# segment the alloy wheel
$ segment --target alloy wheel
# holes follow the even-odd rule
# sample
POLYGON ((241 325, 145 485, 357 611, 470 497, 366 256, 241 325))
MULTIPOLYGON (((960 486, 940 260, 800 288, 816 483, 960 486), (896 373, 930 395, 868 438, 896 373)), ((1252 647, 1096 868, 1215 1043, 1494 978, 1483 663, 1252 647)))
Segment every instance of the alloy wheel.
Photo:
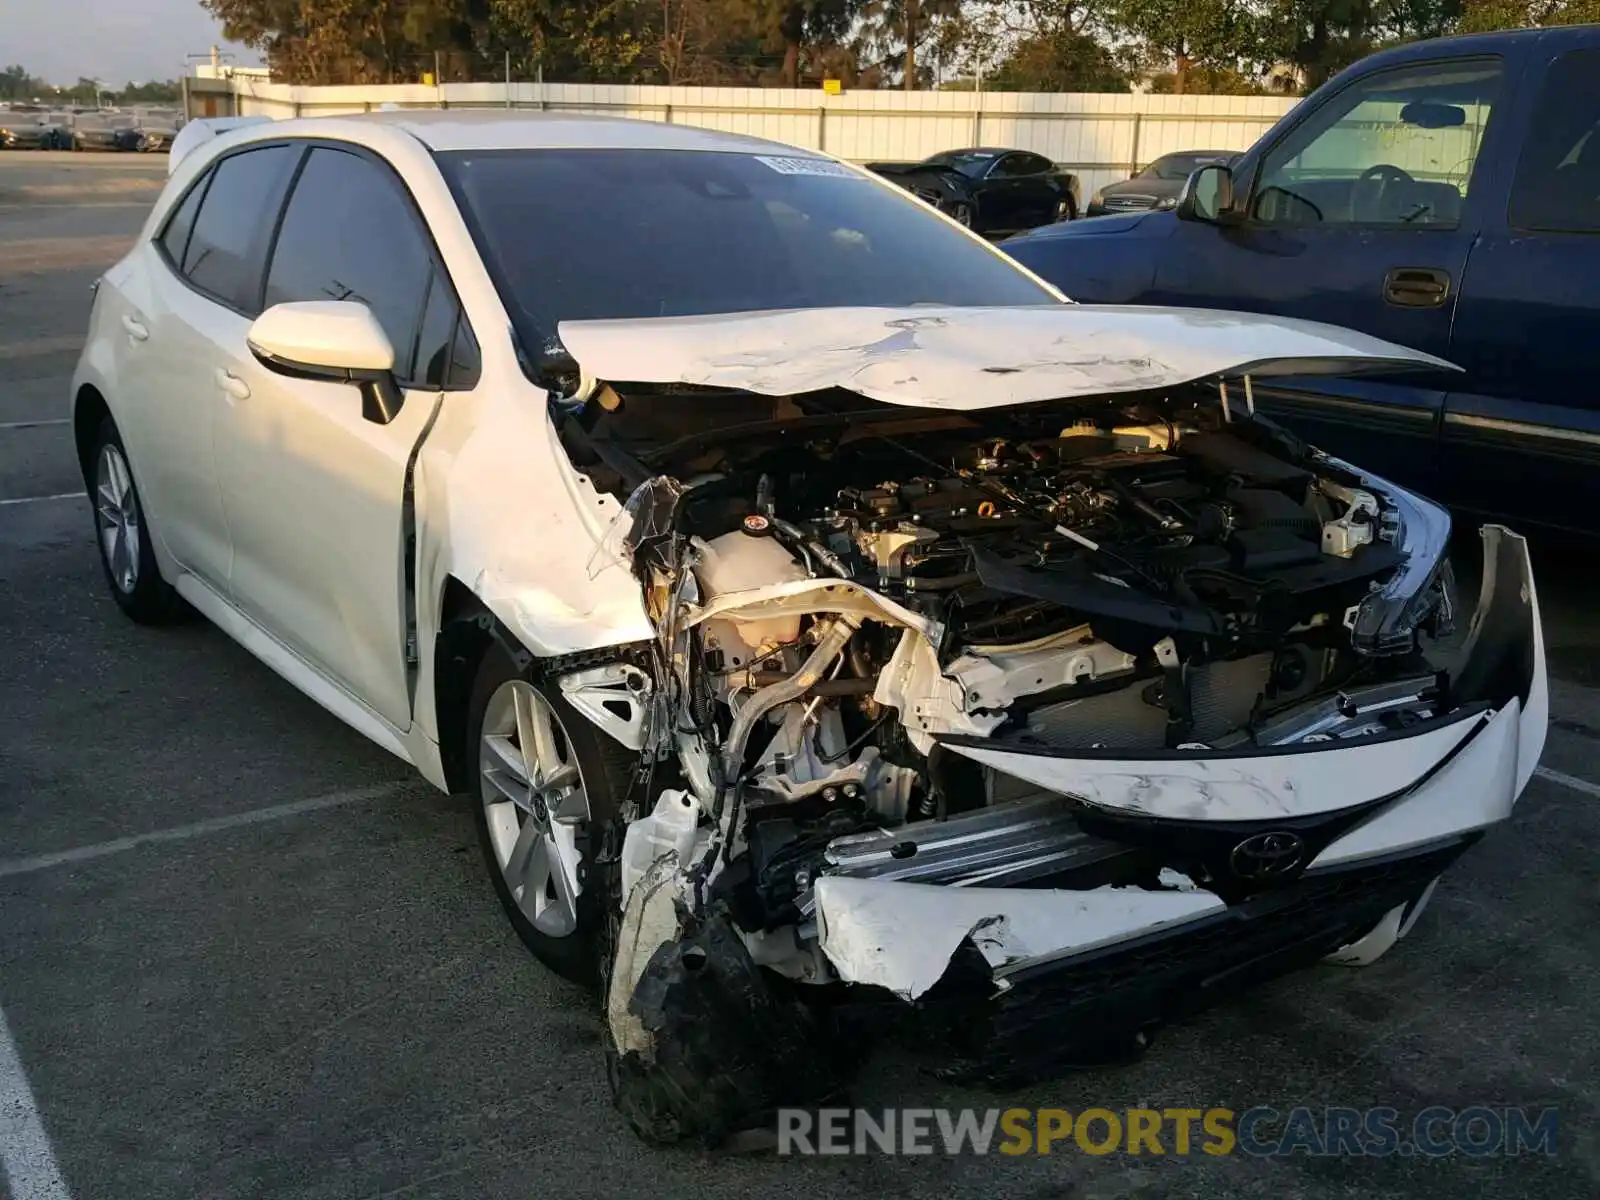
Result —
POLYGON ((138 502, 127 462, 119 448, 109 443, 101 446, 96 467, 96 508, 101 550, 113 583, 123 594, 132 595, 138 583, 140 566, 140 518, 138 502))
POLYGON ((524 916, 537 931, 551 937, 566 937, 578 930, 578 899, 584 887, 580 841, 590 814, 582 773, 562 722, 545 698, 525 680, 510 680, 492 694, 485 711, 479 749, 480 793, 491 843, 506 886, 524 916))

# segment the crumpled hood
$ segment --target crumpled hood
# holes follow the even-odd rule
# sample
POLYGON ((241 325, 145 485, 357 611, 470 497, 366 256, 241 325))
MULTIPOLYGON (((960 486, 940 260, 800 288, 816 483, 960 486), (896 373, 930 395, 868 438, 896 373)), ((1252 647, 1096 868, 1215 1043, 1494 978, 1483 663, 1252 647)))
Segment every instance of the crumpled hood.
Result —
POLYGON ((1245 375, 1341 375, 1402 369, 1459 369, 1443 360, 1340 327, 1293 319, 1201 309, 1058 304, 1022 307, 821 308, 681 317, 561 322, 558 336, 587 375, 614 382, 702 385, 782 397, 839 386, 878 401, 910 407, 964 411, 1074 397, 1162 388, 1202 379, 1245 375))

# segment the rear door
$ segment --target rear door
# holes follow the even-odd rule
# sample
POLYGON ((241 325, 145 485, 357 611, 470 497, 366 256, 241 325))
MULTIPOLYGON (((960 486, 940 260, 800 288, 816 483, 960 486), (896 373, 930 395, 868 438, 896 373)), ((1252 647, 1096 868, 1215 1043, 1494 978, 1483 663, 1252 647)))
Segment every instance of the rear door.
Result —
POLYGON ((1573 49, 1573 31, 1563 31, 1559 52, 1547 46, 1538 51, 1527 72, 1531 109, 1507 204, 1490 213, 1467 267, 1449 357, 1469 370, 1465 381, 1448 395, 1443 432, 1444 500, 1495 515, 1593 531, 1600 520, 1600 394, 1596 391, 1595 368, 1600 349, 1600 31, 1589 31, 1590 47, 1573 49))
POLYGON ((456 298, 422 219, 399 177, 380 157, 354 147, 318 144, 308 154, 290 196, 267 268, 262 307, 290 301, 351 300, 368 304, 395 349, 395 373, 405 396, 398 416, 387 425, 364 419, 360 393, 353 385, 281 375, 252 360, 240 371, 250 397, 229 410, 217 433, 219 476, 234 547, 231 589, 235 605, 324 675, 400 731, 411 719, 407 531, 403 515, 410 458, 434 416, 457 335, 468 337, 456 298))
MULTIPOLYGON (((1460 280, 1487 201, 1496 194, 1493 146, 1508 67, 1496 56, 1419 61, 1356 77, 1235 169, 1247 193, 1244 223, 1227 227, 1180 220, 1158 266, 1154 302, 1244 309, 1344 325, 1446 358, 1460 280)), ((1437 480, 1437 436, 1448 377, 1397 376, 1391 379, 1285 385, 1260 389, 1263 406, 1319 445, 1419 487, 1432 488, 1437 480)))
POLYGON ((237 361, 219 347, 242 334, 254 316, 266 243, 298 151, 281 143, 244 149, 221 158, 191 188, 153 244, 141 251, 150 257, 140 295, 121 316, 119 375, 123 371, 139 408, 139 420, 130 422, 130 450, 160 536, 180 566, 223 595, 231 564, 231 542, 216 476, 214 436, 217 419, 237 399, 229 393, 237 361))

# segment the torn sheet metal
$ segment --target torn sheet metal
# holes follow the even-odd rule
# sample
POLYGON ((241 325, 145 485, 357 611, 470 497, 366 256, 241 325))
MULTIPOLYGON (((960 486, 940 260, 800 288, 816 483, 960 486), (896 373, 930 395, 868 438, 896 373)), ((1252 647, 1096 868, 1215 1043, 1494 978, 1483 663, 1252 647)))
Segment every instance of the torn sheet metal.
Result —
POLYGON ((1221 912, 1226 906, 1215 894, 1197 891, 1149 891, 1132 887, 1104 887, 1083 891, 1016 889, 957 888, 871 879, 825 876, 814 887, 820 945, 844 981, 881 986, 911 1001, 926 992, 944 975, 956 950, 969 936, 990 967, 997 971, 1078 952, 1221 912))
POLYGON ((1305 816, 1351 808, 1400 793, 1414 785, 1485 725, 1487 715, 1481 712, 1408 736, 1354 740, 1346 745, 1323 743, 1292 753, 1226 754, 1198 751, 1193 756, 1085 757, 1006 751, 971 742, 947 741, 947 748, 1001 772, 1055 792, 1071 795, 1097 806, 1145 816, 1185 820, 1246 821, 1305 816))
POLYGON ((845 613, 881 621, 913 630, 929 641, 938 643, 944 628, 939 622, 923 616, 890 599, 851 581, 832 577, 821 577, 787 581, 762 587, 722 593, 704 606, 691 606, 683 622, 686 628, 717 618, 739 621, 765 621, 780 617, 816 613, 845 613))
POLYGON ((558 336, 586 373, 606 380, 735 388, 778 397, 840 386, 884 403, 958 411, 1167 387, 1220 375, 1342 375, 1402 369, 1457 370, 1443 360, 1350 330, 1308 321, 1199 309, 1059 304, 1023 307, 826 308, 681 317, 560 322, 558 336))

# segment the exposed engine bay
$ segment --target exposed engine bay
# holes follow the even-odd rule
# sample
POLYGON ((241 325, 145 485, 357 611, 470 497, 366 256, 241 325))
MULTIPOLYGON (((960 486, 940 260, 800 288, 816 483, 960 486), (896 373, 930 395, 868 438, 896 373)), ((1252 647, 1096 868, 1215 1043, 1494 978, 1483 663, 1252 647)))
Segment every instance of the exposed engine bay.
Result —
POLYGON ((1115 895, 1121 908, 1224 906, 1289 880, 1350 824, 1314 813, 1300 823, 1284 879, 1251 878, 1238 866, 1235 824, 1171 826, 1050 782, 1056 762, 1269 754, 1308 742, 1344 746, 1431 728, 1457 709, 1449 673, 1429 654, 1456 616, 1444 511, 1309 447, 1201 385, 1168 394, 949 414, 909 413, 841 391, 778 399, 676 386, 599 384, 558 412, 558 434, 586 485, 627 502, 600 552, 639 578, 659 640, 627 664, 585 673, 567 694, 600 722, 607 696, 627 698, 643 782, 618 855, 622 933, 610 986, 609 1025, 622 1056, 660 1064, 664 995, 686 1013, 713 934, 744 963, 803 984, 873 982, 911 1000, 939 981, 954 945, 922 976, 862 970, 860 946, 882 946, 868 914, 880 884, 939 885, 948 897, 1115 895), (825 928, 822 895, 835 896, 835 929, 825 928), (840 908, 844 887, 867 891, 840 908))
MULTIPOLYGON (((686 758, 681 739, 657 752, 670 781, 701 808, 718 849, 701 882, 729 898, 746 929, 766 931, 803 921, 810 879, 855 861, 852 838, 1026 799, 1037 790, 949 751, 947 736, 1050 751, 1200 749, 1370 735, 1433 716, 1443 685, 1417 640, 1448 634, 1454 606, 1447 561, 1402 545, 1407 511, 1362 475, 1198 389, 1179 397, 932 417, 862 409, 862 398, 836 393, 779 402, 696 390, 602 390, 563 425, 568 451, 598 486, 628 497, 625 539, 614 545, 644 581, 672 679, 656 728, 695 734, 686 758), (703 434, 708 410, 765 406, 780 415, 703 434), (1426 565, 1420 580, 1396 592, 1395 581, 1426 565)), ((969 880, 947 863, 928 869, 945 882, 969 880)))

